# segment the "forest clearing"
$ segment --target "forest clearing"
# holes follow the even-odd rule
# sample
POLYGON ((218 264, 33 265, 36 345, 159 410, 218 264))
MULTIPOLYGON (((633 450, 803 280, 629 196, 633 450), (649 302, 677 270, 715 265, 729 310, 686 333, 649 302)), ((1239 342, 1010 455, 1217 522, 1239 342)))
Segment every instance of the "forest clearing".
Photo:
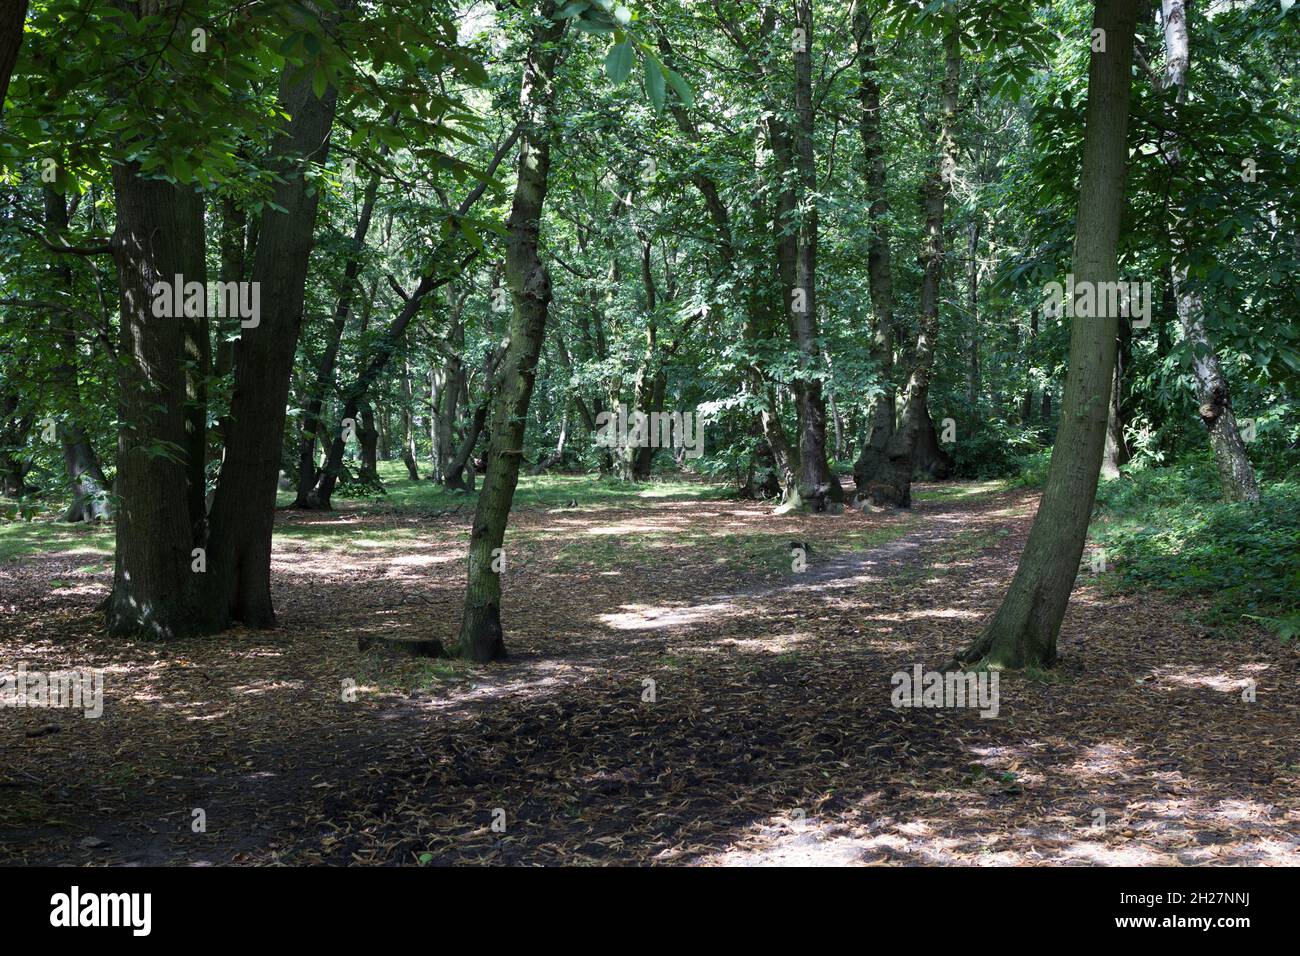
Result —
MULTIPOLYGON (((112 925, 148 936, 145 900, 174 921, 196 870, 213 869, 229 905, 273 906, 281 866, 375 904, 383 867, 872 867, 1096 870, 1086 913, 1114 926, 1161 890, 1160 919, 1211 919, 1140 868, 1292 867, 1300 858, 1300 5, 1276 0, 0 0, 0 861, 24 892, 56 893, 15 911, 57 929, 104 925, 115 888, 144 891, 112 925)), ((1232 894, 1206 902, 1218 927, 1250 925, 1232 894)), ((991 906, 1001 884, 981 883, 962 909, 991 906)), ((919 909, 930 894, 898 881, 887 889, 919 909)), ((1029 891, 1085 899, 1052 882, 1029 891)))

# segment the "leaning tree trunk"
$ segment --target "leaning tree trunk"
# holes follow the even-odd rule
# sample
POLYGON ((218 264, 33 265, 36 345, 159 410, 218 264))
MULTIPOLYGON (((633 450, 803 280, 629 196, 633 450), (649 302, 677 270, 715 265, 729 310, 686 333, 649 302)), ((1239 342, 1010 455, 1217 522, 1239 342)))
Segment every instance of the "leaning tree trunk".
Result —
POLYGON ((7 0, 0 14, 0 114, 2 114, 4 101, 12 72, 16 62, 23 38, 28 0, 7 0))
POLYGON ((560 41, 568 21, 550 21, 556 9, 553 0, 544 0, 539 11, 542 18, 533 28, 520 94, 521 134, 517 182, 507 228, 506 281, 514 304, 509 336, 493 408, 487 466, 473 521, 468 558, 468 579, 462 622, 454 655, 475 661, 485 662, 506 656, 500 614, 500 555, 521 461, 523 439, 552 290, 548 269, 539 257, 538 246, 543 207, 547 192, 554 103, 554 81, 560 41))
POLYGON ((226 436, 226 453, 212 507, 208 552, 209 597, 205 609, 205 628, 218 631, 237 621, 252 627, 272 627, 275 621, 270 592, 271 544, 289 386, 303 316, 305 285, 321 189, 306 176, 312 164, 325 163, 336 104, 336 90, 330 85, 319 98, 312 90, 312 70, 308 67, 286 67, 280 87, 280 107, 292 119, 272 144, 272 156, 279 158, 279 176, 273 197, 263 215, 250 280, 260 288, 260 323, 243 329, 236 348, 234 390, 231 405, 232 433, 226 436))
MULTIPOLYGON (((1201 419, 1208 432, 1225 498, 1230 501, 1258 501, 1261 494, 1235 418, 1229 385, 1214 347, 1205 329, 1203 301, 1200 292, 1188 281, 1189 269, 1186 261, 1188 240, 1173 226, 1172 231, 1178 252, 1172 268, 1173 290, 1181 332, 1193 349, 1193 367, 1201 419)), ((1185 0, 1161 0, 1166 50, 1165 85, 1176 88, 1175 119, 1186 101, 1190 52, 1185 0)), ((1176 174, 1185 164, 1178 143, 1165 154, 1172 173, 1176 174)), ((1188 212, 1185 207, 1180 211, 1179 222, 1187 220, 1188 212)))
POLYGON ((922 192, 926 237, 922 258, 924 270, 919 301, 919 327, 899 425, 884 447, 884 463, 877 463, 873 476, 864 472, 865 484, 859 484, 858 497, 877 507, 910 507, 912 477, 917 470, 929 477, 947 477, 952 461, 939 446, 928 408, 928 392, 934 364, 939 324, 940 287, 944 261, 943 231, 946 199, 956 162, 956 127, 960 74, 960 24, 955 13, 950 11, 944 37, 945 61, 937 167, 927 176, 922 192))
MULTIPOLYGON (((349 255, 345 265, 342 285, 336 303, 334 316, 304 411, 299 446, 298 478, 294 508, 312 508, 312 492, 318 477, 315 465, 317 440, 321 430, 324 401, 333 386, 338 355, 358 285, 361 258, 370 227, 380 181, 379 172, 375 169, 366 185, 349 255)), ((381 157, 388 153, 387 147, 381 147, 381 157)))
MULTIPOLYGON (((1057 637, 1079 566, 1096 491, 1105 436, 1116 351, 1117 315, 1073 320, 1066 385, 1059 427, 1041 503, 1011 587, 994 617, 977 641, 948 664, 1014 668, 1052 665, 1057 659, 1057 637)), ((1080 190, 1073 261, 1076 284, 1118 281, 1116 253, 1123 208, 1133 38, 1139 0, 1097 0, 1093 27, 1105 31, 1105 51, 1091 53, 1080 190)))

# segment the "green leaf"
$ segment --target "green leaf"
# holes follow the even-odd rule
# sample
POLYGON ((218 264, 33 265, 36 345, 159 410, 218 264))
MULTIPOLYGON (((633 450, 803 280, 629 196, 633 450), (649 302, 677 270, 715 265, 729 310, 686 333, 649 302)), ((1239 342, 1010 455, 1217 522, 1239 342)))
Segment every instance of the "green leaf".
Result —
POLYGON ((558 21, 571 18, 580 14, 586 10, 591 4, 585 0, 575 0, 575 2, 569 3, 557 12, 554 16, 554 20, 558 21))
POLYGON ((676 94, 683 106, 687 109, 693 108, 693 95, 689 86, 681 76, 671 69, 665 68, 668 83, 676 94))
POLYGON ((605 72, 614 84, 622 84, 628 79, 634 62, 634 52, 630 43, 625 41, 614 46, 609 50, 605 62, 605 72))
POLYGON ((663 69, 657 59, 647 54, 644 65, 644 78, 647 95, 657 111, 662 111, 665 100, 665 82, 663 69))

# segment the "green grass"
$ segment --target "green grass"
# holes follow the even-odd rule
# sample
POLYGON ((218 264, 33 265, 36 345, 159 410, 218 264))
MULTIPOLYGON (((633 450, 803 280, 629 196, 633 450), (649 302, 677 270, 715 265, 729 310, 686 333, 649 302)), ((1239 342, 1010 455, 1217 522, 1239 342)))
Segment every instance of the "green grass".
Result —
MULTIPOLYGON (((562 508, 575 499, 581 508, 609 504, 625 507, 657 500, 702 501, 723 499, 727 493, 725 486, 679 480, 657 480, 641 484, 632 484, 593 475, 564 475, 547 474, 538 476, 521 475, 515 492, 513 509, 543 509, 562 508)), ((404 465, 399 461, 379 463, 378 470, 386 492, 381 495, 354 497, 336 494, 333 503, 337 510, 370 510, 386 512, 428 513, 457 508, 472 511, 478 493, 452 490, 429 480, 412 481, 407 477, 404 465)), ((294 494, 288 491, 280 491, 277 504, 285 507, 292 502, 294 494)), ((477 476, 477 486, 481 487, 482 476, 477 476)))
MULTIPOLYGON (((0 521, 0 563, 13 562, 29 554, 46 553, 82 552, 99 559, 111 559, 114 545, 113 526, 101 525, 70 524, 42 519, 30 521, 0 521)), ((91 561, 84 570, 92 571, 103 567, 103 560, 91 561)))
POLYGON ((977 498, 981 496, 993 494, 1006 489, 1008 483, 1004 480, 996 479, 976 482, 964 482, 957 484, 946 484, 923 490, 914 491, 912 499, 922 501, 965 500, 977 498))
POLYGON ((1208 597, 1211 609, 1206 619, 1211 624, 1239 624, 1243 618, 1253 619, 1286 638, 1300 628, 1300 482, 1290 481, 1262 484, 1259 504, 1222 502, 1213 463, 1203 458, 1168 468, 1135 471, 1118 480, 1103 483, 1098 494, 1098 512, 1090 532, 1094 544, 1104 549, 1108 565, 1113 565, 1121 588, 1153 588, 1208 597))

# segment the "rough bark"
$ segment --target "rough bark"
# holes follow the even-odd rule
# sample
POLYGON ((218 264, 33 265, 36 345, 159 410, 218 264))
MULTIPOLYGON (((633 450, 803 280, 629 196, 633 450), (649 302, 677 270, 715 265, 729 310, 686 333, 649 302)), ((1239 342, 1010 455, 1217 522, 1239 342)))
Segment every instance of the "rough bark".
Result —
POLYGON ((226 453, 211 511, 207 579, 209 594, 205 609, 205 627, 218 631, 237 621, 252 627, 272 627, 275 621, 270 592, 271 541, 289 386, 303 315, 304 292, 320 192, 306 177, 311 165, 326 162, 336 103, 336 90, 330 85, 319 98, 313 91, 311 67, 287 67, 280 83, 280 107, 291 119, 272 142, 272 155, 277 158, 279 179, 260 225, 250 280, 260 286, 260 324, 242 329, 236 348, 234 383, 230 414, 235 427, 227 437, 226 453))
POLYGON ((795 27, 803 31, 805 42, 793 52, 795 122, 790 126, 775 113, 768 120, 770 140, 781 184, 777 206, 777 253, 788 318, 798 357, 798 374, 793 383, 799 427, 798 462, 799 509, 814 512, 835 512, 842 508, 843 490, 828 465, 826 449, 826 410, 820 376, 816 284, 816 270, 819 221, 816 197, 816 174, 814 148, 815 120, 812 85, 812 48, 814 35, 811 0, 796 0, 795 27))
POLYGON ((555 11, 553 0, 544 0, 539 11, 542 18, 532 29, 520 92, 521 133, 517 181, 507 226, 505 278, 513 304, 508 343, 502 363, 501 379, 493 405, 486 469, 471 531, 465 604, 455 655, 483 663, 506 656, 501 621, 500 552, 521 464, 524 434, 552 291, 549 271, 539 256, 539 233, 548 184, 554 103, 554 81, 560 41, 568 22, 548 19, 555 11))
POLYGON ((858 493, 874 506, 911 507, 911 482, 915 473, 931 479, 945 477, 951 472, 951 458, 939 446, 928 407, 928 396, 939 329, 940 290, 945 254, 943 230, 946 204, 952 171, 957 167, 956 129, 960 75, 960 24, 955 11, 948 11, 943 41, 945 55, 935 168, 927 176, 922 188, 921 198, 925 228, 925 243, 921 257, 923 275, 920 293, 918 330, 899 425, 885 448, 885 463, 858 493))
MULTIPOLYGON (((1204 305, 1201 293, 1189 279, 1188 242, 1175 223, 1170 225, 1176 253, 1172 269, 1173 291, 1180 328, 1193 353, 1193 367, 1200 417, 1208 433, 1224 496, 1228 501, 1258 501, 1261 494, 1237 424, 1232 404, 1230 387, 1215 348, 1206 330, 1204 305)), ((1161 0, 1165 42, 1165 85, 1177 90, 1173 112, 1176 121, 1187 99, 1187 71, 1191 60, 1185 0, 1161 0)), ((1184 163, 1180 147, 1176 144, 1165 154, 1172 173, 1176 175, 1184 163)), ((1187 221, 1188 211, 1185 206, 1179 210, 1178 222, 1187 221)))
POLYGON ((118 500, 113 588, 104 608, 109 633, 167 639, 196 633, 200 620, 200 575, 192 570, 195 529, 203 513, 194 514, 193 470, 186 454, 191 446, 187 408, 187 377, 183 359, 186 330, 178 319, 158 319, 152 313, 155 283, 171 285, 177 275, 203 280, 203 206, 200 198, 186 187, 140 176, 138 164, 117 164, 112 168, 117 221, 111 246, 118 276, 120 317, 118 403, 119 426, 116 485, 118 500))
POLYGON ((23 38, 25 21, 29 0, 6 0, 0 13, 0 114, 3 113, 4 101, 12 73, 16 63, 23 38))
MULTIPOLYGON (((1118 315, 1073 321, 1062 414, 1041 503, 1013 581, 997 613, 977 640, 948 664, 1012 668, 1053 665, 1057 657, 1057 636, 1078 570, 1098 482, 1115 361, 1118 315)), ((1139 0, 1097 0, 1093 28, 1105 30, 1106 52, 1091 52, 1081 178, 1072 270, 1078 283, 1115 282, 1118 277, 1116 254, 1124 201, 1124 184, 1134 30, 1139 0)))
POLYGON ((868 498, 870 484, 886 471, 888 463, 887 451, 895 430, 896 408, 896 389, 894 383, 894 300, 887 191, 879 69, 870 13, 863 3, 856 10, 855 26, 861 109, 859 128, 864 150, 865 178, 869 202, 868 275, 873 314, 870 354, 880 380, 880 388, 868 404, 866 441, 854 466, 855 498, 868 498))
MULTIPOLYGON (((97 456, 78 418, 81 402, 77 363, 79 348, 75 310, 55 310, 51 318, 52 331, 62 350, 61 358, 52 371, 52 378, 61 391, 61 401, 69 411, 61 428, 62 454, 72 499, 61 520, 68 522, 111 520, 112 514, 111 492, 97 456)), ((48 186, 43 190, 47 239, 58 242, 68 227, 67 199, 48 186)), ((64 260, 53 266, 55 282, 69 292, 73 281, 72 270, 64 260)))

